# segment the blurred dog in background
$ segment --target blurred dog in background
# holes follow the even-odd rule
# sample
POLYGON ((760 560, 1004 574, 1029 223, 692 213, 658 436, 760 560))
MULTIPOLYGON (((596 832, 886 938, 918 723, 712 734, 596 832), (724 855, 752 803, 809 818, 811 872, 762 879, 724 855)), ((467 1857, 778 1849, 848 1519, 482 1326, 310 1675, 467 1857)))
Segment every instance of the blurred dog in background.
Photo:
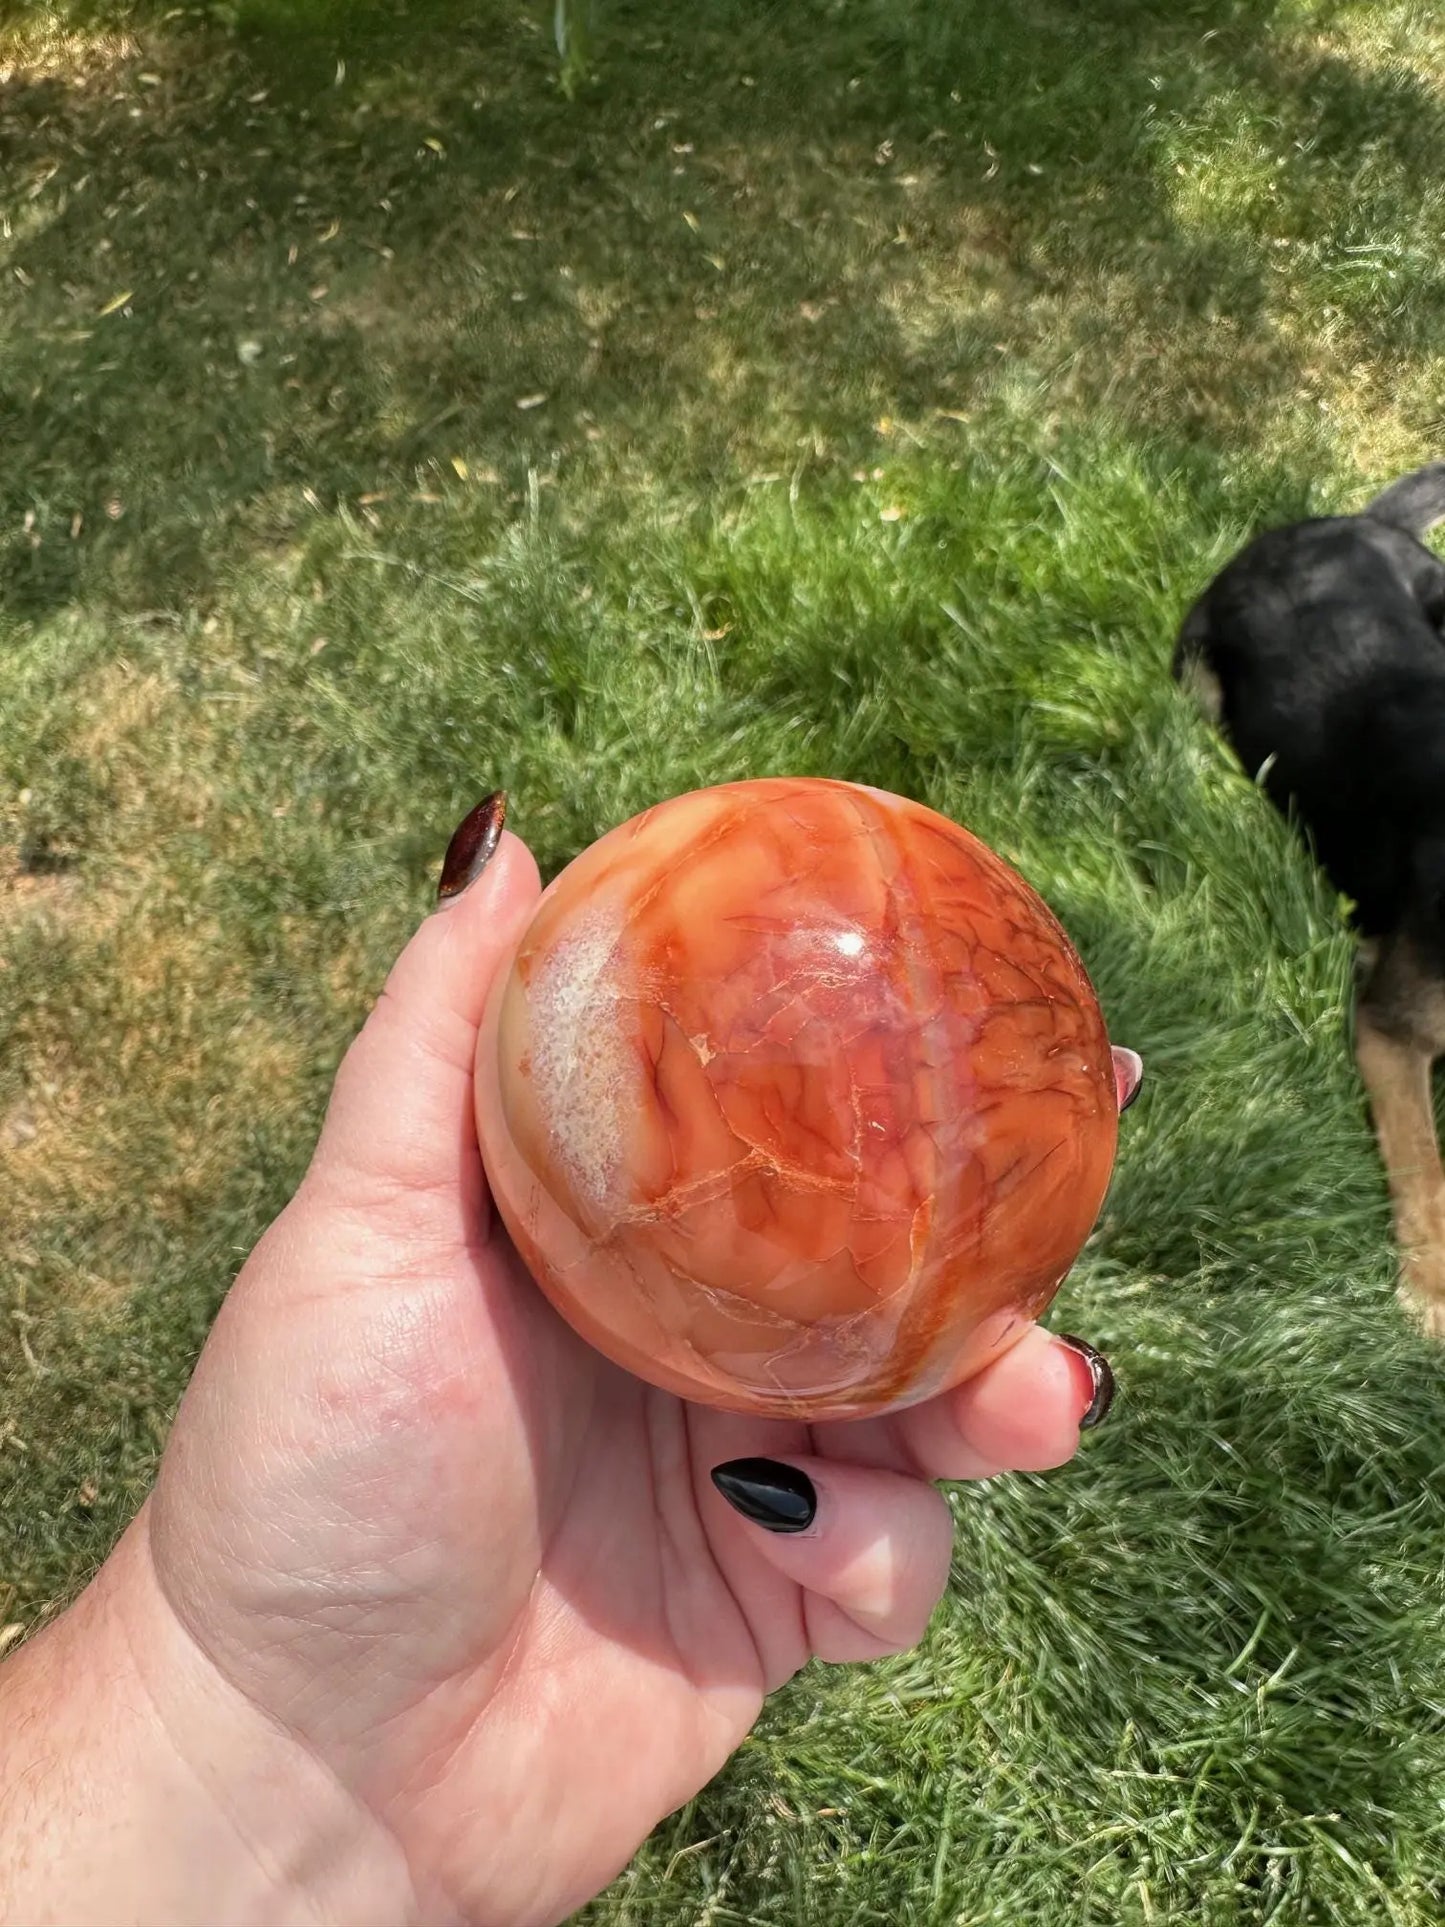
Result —
POLYGON ((1351 900, 1360 946, 1355 1005, 1355 1050, 1387 1172, 1403 1266, 1402 1298, 1433 1336, 1445 1340, 1445 1180, 1433 1118, 1431 1066, 1445 1045, 1445 565, 1419 539, 1445 516, 1445 461, 1404 476, 1356 514, 1307 520, 1260 534, 1215 577, 1185 618, 1173 656, 1173 675, 1194 692, 1249 774, 1303 831, 1335 889, 1351 900))

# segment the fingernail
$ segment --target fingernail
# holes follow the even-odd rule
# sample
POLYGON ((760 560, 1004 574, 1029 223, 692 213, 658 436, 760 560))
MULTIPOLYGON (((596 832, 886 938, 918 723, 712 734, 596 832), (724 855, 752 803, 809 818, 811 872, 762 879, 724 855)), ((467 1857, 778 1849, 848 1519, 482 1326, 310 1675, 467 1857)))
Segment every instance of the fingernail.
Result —
POLYGON ((1112 1047, 1112 1058, 1118 1108, 1121 1115, 1135 1102, 1142 1087, 1144 1071, 1143 1060, 1137 1052, 1121 1047, 1112 1047))
POLYGON ((1115 1395, 1115 1378, 1107 1359, 1095 1348, 1080 1338, 1070 1334, 1055 1334, 1080 1363, 1083 1371, 1076 1373, 1085 1402, 1079 1422, 1080 1431, 1091 1430, 1100 1424, 1107 1415, 1115 1395))
POLYGON ((731 1506, 744 1517, 774 1533, 795 1533, 808 1529, 816 1515, 817 1497, 812 1481, 797 1468, 763 1457, 737 1459, 714 1468, 710 1474, 714 1485, 731 1506))
POLYGON ((457 897, 479 877, 497 848, 505 822, 507 798, 504 791, 498 790, 488 795, 465 817, 452 836, 443 861, 438 887, 438 901, 443 904, 457 897))

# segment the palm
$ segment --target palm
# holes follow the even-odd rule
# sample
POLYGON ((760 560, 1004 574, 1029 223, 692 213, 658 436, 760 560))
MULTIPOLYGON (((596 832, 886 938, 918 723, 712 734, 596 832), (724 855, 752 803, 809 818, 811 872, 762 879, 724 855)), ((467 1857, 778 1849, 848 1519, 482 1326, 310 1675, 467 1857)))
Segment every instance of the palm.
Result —
MULTIPOLYGON (((697 1504, 709 1467, 737 1449, 739 1421, 685 1406, 616 1370, 571 1334, 524 1276, 507 1240, 454 1246, 432 1280, 405 1286, 402 1254, 370 1241, 345 1264, 346 1288, 297 1299, 285 1274, 313 1239, 305 1193, 264 1240, 231 1297, 174 1434, 151 1525, 163 1584, 199 1643, 230 1681, 325 1760, 451 1895, 498 1880, 486 1795, 500 1783, 521 1806, 534 1805, 528 1837, 565 1827, 567 1851, 539 1852, 536 1866, 566 1870, 560 1893, 546 1879, 532 1898, 540 1920, 591 1891, 622 1863, 654 1819, 686 1799, 720 1766, 754 1720, 764 1692, 806 1657, 798 1609, 777 1611, 786 1584, 760 1560, 743 1569, 710 1544, 697 1504), (235 1404, 239 1379, 257 1422, 217 1438, 207 1408, 213 1395, 235 1404), (195 1481, 209 1494, 200 1529, 186 1490, 195 1481), (775 1627, 762 1655, 750 1625, 755 1615, 775 1627), (185 1506, 185 1540, 173 1536, 172 1492, 185 1506)), ((797 1447, 800 1431, 769 1426, 769 1445, 797 1447)))

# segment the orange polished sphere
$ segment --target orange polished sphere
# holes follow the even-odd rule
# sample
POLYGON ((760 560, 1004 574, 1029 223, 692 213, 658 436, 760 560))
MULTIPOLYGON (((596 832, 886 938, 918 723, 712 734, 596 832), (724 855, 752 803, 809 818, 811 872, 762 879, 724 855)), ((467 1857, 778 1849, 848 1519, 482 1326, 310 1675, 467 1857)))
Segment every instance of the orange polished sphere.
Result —
POLYGON ((822 779, 765 779, 704 790, 663 803, 606 834, 553 880, 489 999, 478 1052, 476 1113, 493 1198, 526 1264, 560 1314, 594 1347, 638 1376, 688 1399, 731 1410, 813 1420, 868 1415, 917 1402, 969 1377, 1006 1349, 1050 1300, 1093 1226, 1111 1173, 1119 1118, 1110 1046, 1089 978, 1060 925, 1028 884, 971 834, 922 805, 878 791, 822 779))

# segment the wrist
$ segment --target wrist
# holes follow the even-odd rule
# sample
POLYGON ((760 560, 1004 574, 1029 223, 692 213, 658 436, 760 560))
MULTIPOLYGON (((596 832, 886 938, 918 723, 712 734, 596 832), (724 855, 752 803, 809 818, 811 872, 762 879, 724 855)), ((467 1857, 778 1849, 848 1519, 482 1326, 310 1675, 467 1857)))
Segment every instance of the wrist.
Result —
POLYGON ((28 1927, 101 1927, 142 1921, 146 1927, 332 1927, 390 1927, 413 1916, 414 1903, 403 1855, 387 1833, 297 1740, 226 1683, 171 1611, 151 1565, 142 1515, 80 1599, 0 1670, 0 1920, 25 1920, 28 1927))

